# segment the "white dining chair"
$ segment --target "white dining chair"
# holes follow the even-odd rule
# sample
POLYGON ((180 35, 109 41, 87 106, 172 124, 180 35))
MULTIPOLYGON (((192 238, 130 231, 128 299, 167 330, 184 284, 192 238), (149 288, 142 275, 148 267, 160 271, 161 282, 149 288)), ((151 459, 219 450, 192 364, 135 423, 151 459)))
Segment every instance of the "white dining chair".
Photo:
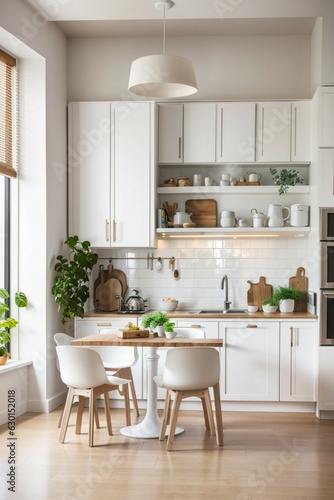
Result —
POLYGON ((102 394, 104 397, 105 414, 109 435, 112 435, 112 428, 110 415, 109 396, 110 391, 118 390, 122 384, 125 395, 126 412, 130 413, 128 389, 128 385, 130 381, 116 376, 108 376, 103 365, 101 358, 98 353, 91 349, 74 346, 63 345, 56 347, 59 362, 61 379, 68 387, 68 392, 60 431, 59 442, 64 443, 72 407, 73 399, 76 395, 80 397, 76 425, 76 434, 81 434, 82 417, 84 406, 84 398, 89 398, 89 446, 93 446, 94 440, 94 414, 96 406, 96 398, 102 394))
POLYGON ((191 397, 196 397, 201 399, 204 415, 205 424, 211 435, 216 434, 209 390, 212 386, 214 395, 217 437, 217 442, 219 446, 223 446, 223 428, 219 386, 220 370, 219 353, 215 348, 205 347, 180 347, 168 350, 162 377, 156 376, 154 379, 158 386, 167 389, 163 417, 159 439, 162 441, 165 437, 167 424, 170 423, 169 432, 166 449, 172 451, 175 432, 180 406, 183 399, 191 397), (173 402, 171 410, 171 400, 173 402))

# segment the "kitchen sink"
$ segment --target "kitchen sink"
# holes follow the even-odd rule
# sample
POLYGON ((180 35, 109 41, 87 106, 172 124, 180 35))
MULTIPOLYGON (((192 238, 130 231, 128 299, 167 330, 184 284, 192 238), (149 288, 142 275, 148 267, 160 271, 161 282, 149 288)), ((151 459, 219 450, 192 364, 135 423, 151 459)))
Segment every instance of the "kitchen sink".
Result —
POLYGON ((249 312, 244 309, 234 309, 232 308, 227 310, 219 309, 213 310, 215 309, 201 310, 200 309, 199 314, 242 314, 249 314, 247 313, 249 312))

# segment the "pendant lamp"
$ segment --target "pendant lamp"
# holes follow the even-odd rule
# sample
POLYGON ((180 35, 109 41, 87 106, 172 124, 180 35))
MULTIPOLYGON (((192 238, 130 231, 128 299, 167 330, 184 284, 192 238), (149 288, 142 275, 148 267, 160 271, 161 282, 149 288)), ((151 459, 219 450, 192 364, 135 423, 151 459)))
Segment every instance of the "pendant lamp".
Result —
POLYGON ((174 3, 170 0, 166 0, 155 3, 155 7, 159 10, 163 10, 163 54, 159 55, 152 55, 141 57, 132 62, 130 73, 128 89, 130 93, 140 96, 152 98, 174 98, 187 96, 197 92, 197 85, 196 78, 192 62, 188 59, 180 56, 165 54, 165 14, 169 9, 173 7, 174 3))

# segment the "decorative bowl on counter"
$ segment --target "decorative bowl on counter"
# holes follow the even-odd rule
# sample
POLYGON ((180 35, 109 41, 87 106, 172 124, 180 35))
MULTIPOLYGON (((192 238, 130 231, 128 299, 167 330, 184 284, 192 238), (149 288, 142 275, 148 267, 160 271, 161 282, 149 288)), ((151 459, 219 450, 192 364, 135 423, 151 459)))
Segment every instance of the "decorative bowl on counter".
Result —
POLYGON ((161 310, 168 312, 174 311, 177 307, 178 305, 178 301, 175 299, 168 298, 166 299, 162 299, 160 303, 160 306, 161 310))
POLYGON ((268 305, 262 305, 263 312, 266 313, 273 313, 277 311, 277 307, 279 306, 275 305, 276 306, 268 305))

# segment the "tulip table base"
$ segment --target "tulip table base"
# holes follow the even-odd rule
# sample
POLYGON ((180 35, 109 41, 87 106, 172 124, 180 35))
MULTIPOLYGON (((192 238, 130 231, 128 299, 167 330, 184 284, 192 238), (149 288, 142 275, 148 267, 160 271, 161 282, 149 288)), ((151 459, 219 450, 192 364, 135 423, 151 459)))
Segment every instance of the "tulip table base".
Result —
MULTIPOLYGON (((147 371, 147 407, 146 414, 143 420, 138 424, 125 427, 120 430, 120 433, 128 437, 139 438, 159 438, 161 425, 161 422, 158 416, 157 409, 157 386, 153 378, 156 374, 157 376, 159 355, 157 353, 157 347, 148 347, 148 354, 146 355, 147 371)), ((183 433, 184 429, 180 427, 176 427, 175 436, 183 433)), ((167 426, 166 435, 168 435, 169 430, 169 426, 167 426)))

